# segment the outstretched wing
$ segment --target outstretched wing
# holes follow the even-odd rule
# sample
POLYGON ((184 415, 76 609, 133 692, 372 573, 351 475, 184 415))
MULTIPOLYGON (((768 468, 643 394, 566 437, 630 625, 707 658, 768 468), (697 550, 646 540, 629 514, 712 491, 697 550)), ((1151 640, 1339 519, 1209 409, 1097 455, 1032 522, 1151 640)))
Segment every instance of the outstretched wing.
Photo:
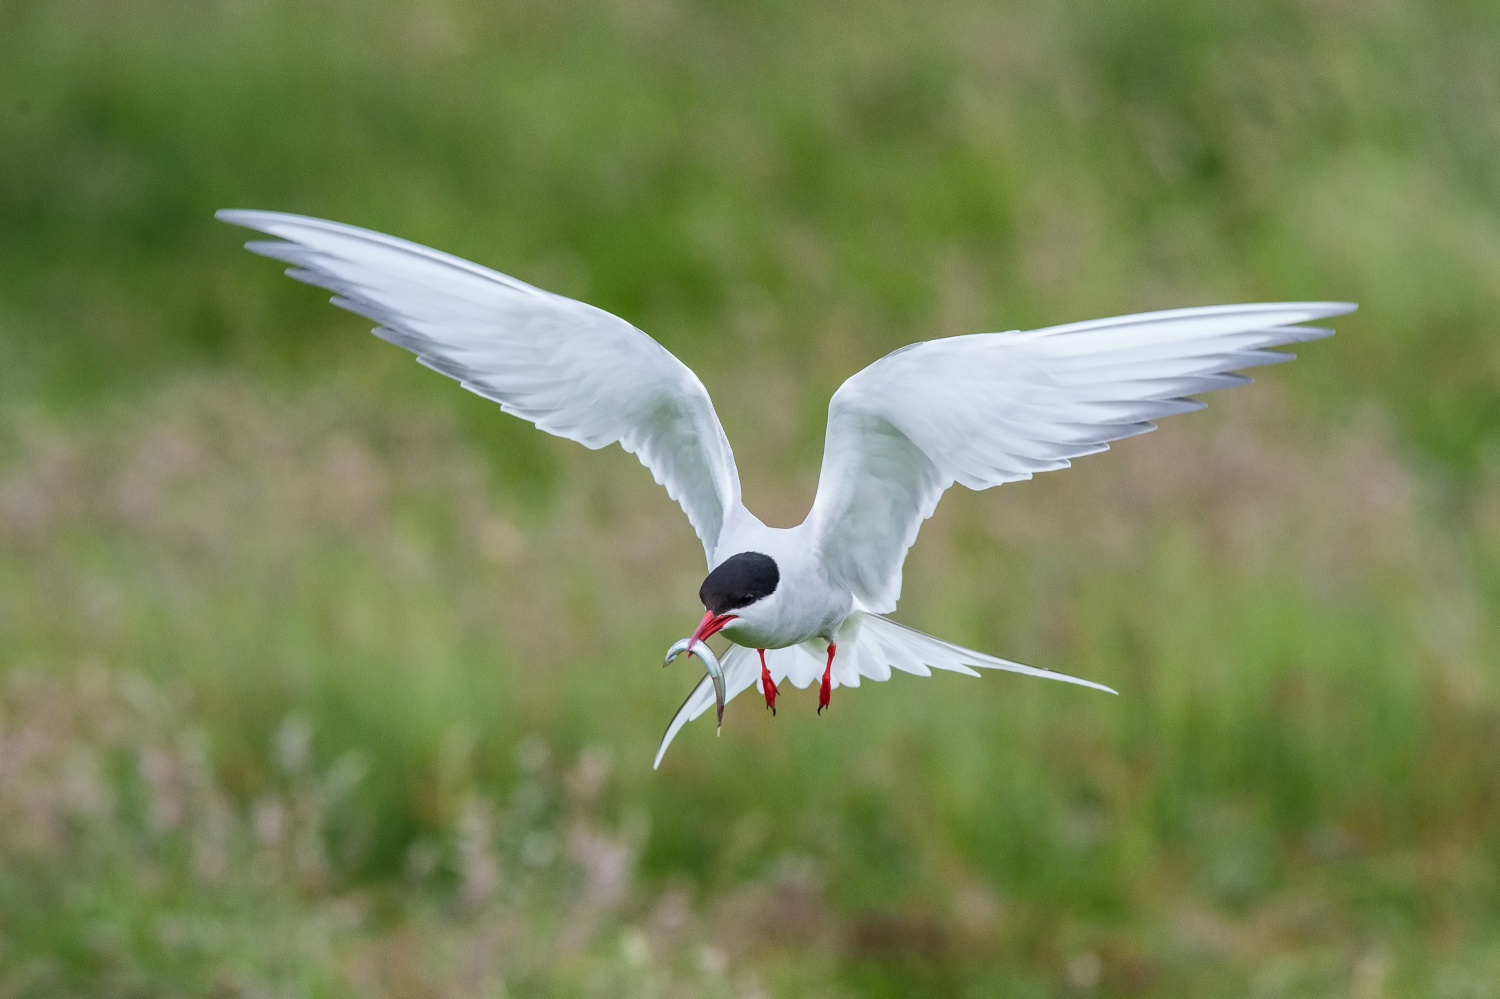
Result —
POLYGON ((978 334, 918 343, 896 351, 849 378, 832 397, 819 487, 808 521, 825 566, 869 611, 893 610, 900 595, 902 564, 923 520, 932 514, 942 493, 954 482, 979 490, 1069 465, 1072 458, 1107 449, 1108 442, 1154 429, 1150 420, 1203 407, 1188 396, 1250 381, 1233 370, 1288 360, 1293 356, 1266 348, 1329 336, 1332 330, 1293 325, 1354 310, 1348 303, 1283 303, 1235 305, 1154 312, 1018 332, 978 334))
POLYGON ((374 333, 416 353, 423 364, 460 381, 465 387, 546 431, 597 449, 616 442, 640 459, 685 511, 710 558, 728 513, 740 503, 740 487, 733 456, 706 389, 694 373, 648 335, 603 310, 543 290, 462 259, 386 235, 329 221, 273 212, 225 210, 215 217, 284 239, 247 243, 251 251, 293 264, 289 276, 335 292, 333 303, 381 323, 374 333))

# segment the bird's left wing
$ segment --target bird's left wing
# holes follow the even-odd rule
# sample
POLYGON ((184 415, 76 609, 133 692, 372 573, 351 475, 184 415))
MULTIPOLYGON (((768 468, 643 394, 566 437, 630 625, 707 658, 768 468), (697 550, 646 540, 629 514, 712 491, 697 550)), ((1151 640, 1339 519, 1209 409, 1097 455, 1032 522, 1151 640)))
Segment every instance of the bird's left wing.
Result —
POLYGON ((293 264, 288 275, 336 293, 333 303, 381 323, 376 334, 416 353, 420 361, 546 431, 598 449, 616 441, 639 459, 682 506, 710 558, 729 513, 740 504, 740 487, 733 456, 706 390, 694 373, 648 335, 608 312, 537 288, 469 261, 386 235, 330 221, 282 213, 225 210, 217 218, 284 239, 246 244, 252 251, 293 264))
POLYGON ((1188 396, 1249 381, 1231 371, 1290 359, 1291 355, 1266 348, 1328 336, 1332 330, 1294 325, 1354 310, 1347 303, 1275 303, 1180 309, 1070 324, 1025 332, 977 334, 917 343, 892 353, 849 378, 832 397, 818 491, 808 520, 819 555, 832 576, 851 590, 865 610, 887 613, 898 603, 904 557, 944 491, 955 481, 977 490, 1067 466, 1072 458, 1106 449, 1110 441, 1153 429, 1152 419, 1203 407, 1188 396))

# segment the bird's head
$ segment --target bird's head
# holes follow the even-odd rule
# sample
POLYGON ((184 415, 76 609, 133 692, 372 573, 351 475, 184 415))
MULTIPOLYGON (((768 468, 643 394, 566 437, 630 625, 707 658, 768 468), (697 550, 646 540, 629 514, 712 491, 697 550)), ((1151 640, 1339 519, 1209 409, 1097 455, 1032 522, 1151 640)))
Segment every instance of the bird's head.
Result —
POLYGON ((693 637, 692 641, 701 641, 734 623, 752 623, 758 612, 765 609, 766 599, 775 592, 780 581, 780 570, 773 558, 758 552, 742 552, 727 559, 712 570, 700 587, 699 596, 706 612, 693 637))
POLYGON ((706 639, 735 622, 753 624, 755 616, 766 610, 766 599, 774 593, 780 580, 780 570, 772 557, 756 552, 743 552, 730 557, 710 572, 700 588, 700 599, 706 610, 703 618, 691 637, 678 642, 667 652, 666 663, 670 663, 681 653, 700 656, 714 684, 720 726, 726 695, 725 678, 717 658, 706 644, 706 639))

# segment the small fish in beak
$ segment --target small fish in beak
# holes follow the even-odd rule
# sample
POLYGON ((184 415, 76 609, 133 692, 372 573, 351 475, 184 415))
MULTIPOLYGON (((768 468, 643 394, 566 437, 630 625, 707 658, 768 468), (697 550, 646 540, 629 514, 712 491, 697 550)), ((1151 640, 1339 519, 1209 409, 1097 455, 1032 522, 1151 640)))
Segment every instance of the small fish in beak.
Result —
POLYGON ((706 644, 705 639, 721 630, 735 615, 715 615, 711 612, 707 612, 692 636, 679 641, 670 648, 665 658, 664 665, 668 665, 682 654, 696 655, 703 661, 706 671, 713 681, 715 690, 717 714, 717 732, 721 734, 723 712, 726 699, 726 689, 723 670, 716 656, 706 644))

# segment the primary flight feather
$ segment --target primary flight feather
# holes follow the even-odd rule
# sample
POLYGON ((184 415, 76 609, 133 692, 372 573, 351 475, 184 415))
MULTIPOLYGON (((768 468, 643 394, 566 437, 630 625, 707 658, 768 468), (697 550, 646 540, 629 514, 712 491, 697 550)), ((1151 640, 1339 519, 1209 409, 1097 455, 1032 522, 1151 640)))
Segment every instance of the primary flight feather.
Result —
POLYGON ((703 659, 708 673, 674 716, 663 738, 655 763, 684 724, 715 704, 721 721, 724 703, 754 683, 774 711, 780 682, 803 688, 818 680, 820 713, 836 687, 888 679, 893 668, 925 676, 934 668, 973 674, 976 666, 1037 675, 1108 690, 1099 684, 977 653, 907 628, 882 616, 897 607, 905 554, 949 485, 982 489, 1068 466, 1073 458, 1108 448, 1108 442, 1154 429, 1154 419, 1203 407, 1192 395, 1249 381, 1236 370, 1292 359, 1270 348, 1331 335, 1330 329, 1300 324, 1353 311, 1354 304, 1334 302, 1249 304, 1168 310, 1017 332, 970 334, 900 348, 846 380, 830 401, 823 462, 813 507, 801 526, 770 529, 744 507, 732 452, 701 380, 657 342, 619 317, 456 257, 390 236, 320 219, 263 211, 220 211, 216 217, 278 238, 246 244, 252 251, 290 263, 288 275, 335 292, 334 303, 378 322, 376 334, 416 353, 420 361, 540 428, 597 449, 616 442, 639 458, 682 507, 705 549, 709 572, 699 593, 706 614, 691 637, 674 646, 668 661, 684 651, 703 659), (733 643, 721 662, 705 642, 716 632, 733 643))

